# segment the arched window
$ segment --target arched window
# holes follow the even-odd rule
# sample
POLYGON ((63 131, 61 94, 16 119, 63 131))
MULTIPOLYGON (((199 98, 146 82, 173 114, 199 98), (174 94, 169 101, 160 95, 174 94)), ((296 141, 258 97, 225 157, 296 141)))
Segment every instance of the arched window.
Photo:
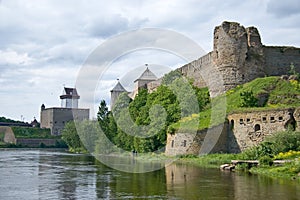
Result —
POLYGON ((261 126, 258 124, 257 123, 254 127, 255 132, 260 131, 261 130, 261 126))

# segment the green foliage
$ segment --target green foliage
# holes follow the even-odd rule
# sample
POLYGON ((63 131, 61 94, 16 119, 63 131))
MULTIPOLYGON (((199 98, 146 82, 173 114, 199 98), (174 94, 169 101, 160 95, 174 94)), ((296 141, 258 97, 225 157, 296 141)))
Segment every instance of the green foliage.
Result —
POLYGON ((241 102, 240 103, 240 107, 257 107, 258 105, 258 99, 254 96, 252 91, 242 91, 240 94, 240 98, 241 102))
POLYGON ((97 118, 100 124, 103 123, 104 123, 107 121, 109 110, 108 112, 108 108, 106 104, 105 100, 101 100, 97 114, 97 118))
POLYGON ((194 89, 188 81, 187 79, 183 78, 176 78, 170 85, 169 83, 169 88, 172 90, 176 97, 179 104, 179 106, 181 110, 181 116, 185 117, 186 116, 190 116, 188 115, 199 113, 199 104, 198 99, 196 93, 194 89))
POLYGON ((17 126, 19 127, 11 127, 13 131, 16 138, 34 138, 57 139, 61 137, 59 136, 54 136, 50 134, 50 129, 48 129, 42 128, 44 129, 33 127, 21 127, 17 126))
POLYGON ((280 132, 273 135, 269 137, 267 137, 265 141, 254 147, 247 149, 240 154, 239 155, 239 159, 251 160, 255 160, 260 158, 266 156, 273 158, 273 157, 281 152, 282 153, 291 151, 299 151, 300 149, 300 132, 297 132, 288 131, 284 132, 280 132))
POLYGON ((277 133, 272 136, 268 138, 265 140, 272 144, 272 150, 274 154, 278 154, 281 152, 287 152, 291 150, 296 151, 300 151, 300 132, 294 131, 284 131, 286 132, 281 132, 277 133))
MULTIPOLYGON (((146 109, 143 109, 143 112, 145 112, 149 113, 150 108, 155 105, 159 105, 163 107, 166 110, 167 114, 166 124, 168 125, 177 121, 180 119, 180 112, 181 114, 179 103, 176 97, 176 96, 168 86, 166 86, 162 85, 158 87, 156 91, 148 95, 146 106, 146 109)), ((150 122, 149 117, 149 115, 143 115, 147 117, 144 119, 148 122, 150 122)))
POLYGON ((270 156, 266 155, 259 158, 259 164, 261 165, 265 165, 269 166, 273 165, 273 160, 270 156))
POLYGON ((83 147, 89 151, 89 152, 93 153, 95 150, 96 141, 99 139, 101 131, 99 124, 95 121, 83 120, 85 121, 76 122, 75 121, 76 125, 77 132, 79 136, 81 143, 81 147, 83 147))
POLYGON ((175 132, 179 127, 183 127, 189 131, 202 130, 224 122, 224 115, 223 111, 225 106, 226 113, 236 112, 240 112, 259 111, 280 108, 285 108, 296 107, 300 106, 300 102, 298 98, 300 95, 300 86, 298 81, 289 81, 283 80, 278 77, 267 77, 263 78, 258 78, 254 80, 243 85, 240 85, 235 88, 228 91, 223 95, 219 95, 218 97, 211 99, 211 102, 206 104, 202 110, 202 106, 199 106, 200 110, 199 117, 199 126, 190 126, 191 122, 196 119, 194 117, 190 118, 191 121, 187 120, 184 118, 179 122, 172 124, 168 129, 170 133, 175 132), (260 106, 265 106, 263 107, 258 107, 257 98, 262 94, 268 97, 265 100, 260 106), (213 106, 214 120, 210 121, 212 110, 213 109, 209 106, 213 106), (226 105, 224 105, 224 98, 226 98, 226 105), (243 107, 241 107, 241 103, 243 107))
POLYGON ((283 160, 286 159, 292 159, 300 157, 300 151, 289 150, 289 151, 284 153, 282 152, 278 153, 280 154, 275 155, 275 159, 283 160))
POLYGON ((64 141, 68 146, 71 151, 76 151, 74 152, 81 151, 85 150, 84 146, 81 141, 76 129, 75 122, 73 121, 69 121, 71 122, 66 123, 64 128, 62 131, 62 138, 64 141))
POLYGON ((97 115, 97 117, 101 130, 98 130, 103 132, 109 140, 113 142, 113 139, 117 132, 117 126, 114 120, 112 113, 109 111, 107 106, 105 100, 103 100, 100 102, 99 109, 97 115))
POLYGON ((263 175, 271 177, 288 179, 291 180, 291 179, 294 180, 298 179, 299 182, 300 180, 298 174, 300 171, 300 164, 299 160, 295 160, 289 163, 286 163, 280 166, 272 166, 265 165, 258 167, 254 167, 249 170, 250 172, 250 173, 263 175))
POLYGON ((148 90, 143 88, 138 91, 138 93, 135 98, 134 101, 131 102, 129 106, 130 115, 131 115, 133 121, 137 122, 138 125, 142 124, 146 124, 144 122, 146 116, 144 116, 146 113, 146 115, 148 114, 144 111, 142 111, 146 105, 148 96, 148 90), (144 115, 142 115, 143 112, 144 115))
POLYGON ((179 70, 174 70, 170 72, 165 75, 164 76, 162 80, 162 85, 168 85, 170 84, 175 80, 182 77, 182 75, 179 70))
MULTIPOLYGON (((181 76, 178 72, 174 72, 165 77, 165 82, 169 85, 162 85, 149 95, 146 89, 141 89, 133 101, 129 99, 127 94, 121 94, 115 104, 112 112, 114 119, 107 123, 106 123, 105 127, 114 126, 115 135, 111 134, 110 140, 114 142, 119 147, 125 150, 130 150, 134 149, 140 152, 148 152, 157 150, 165 146, 166 140, 166 135, 167 127, 171 124, 178 121, 181 117, 191 115, 199 112, 199 108, 203 108, 208 104, 209 100, 208 89, 199 89, 191 86, 189 82, 181 77, 181 76), (113 121, 117 123, 110 123, 113 121)), ((98 117, 99 123, 104 120, 98 117)), ((113 130, 107 130, 109 135, 113 130)), ((103 109, 101 105, 98 109, 103 109)))
POLYGON ((190 163, 199 166, 209 168, 219 168, 219 166, 225 163, 230 163, 232 159, 233 160, 236 159, 236 154, 209 154, 205 155, 199 156, 190 155, 184 156, 180 156, 180 160, 178 161, 190 163))
POLYGON ((4 122, 15 123, 24 123, 24 122, 10 119, 9 118, 1 117, 0 118, 0 122, 4 122))
POLYGON ((200 88, 193 86, 193 88, 196 94, 199 107, 199 110, 202 111, 210 102, 210 98, 209 91, 207 87, 203 88, 200 88))

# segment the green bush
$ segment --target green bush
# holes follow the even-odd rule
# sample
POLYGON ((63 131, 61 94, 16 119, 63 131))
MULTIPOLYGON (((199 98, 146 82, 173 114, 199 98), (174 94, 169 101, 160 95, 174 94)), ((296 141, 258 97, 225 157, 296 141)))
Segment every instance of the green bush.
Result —
POLYGON ((280 153, 283 153, 291 151, 299 151, 300 149, 300 132, 288 131, 284 132, 280 132, 273 135, 269 137, 267 137, 265 141, 254 147, 245 150, 245 151, 238 155, 239 159, 241 159, 248 160, 246 159, 253 160, 259 159, 262 157, 267 156, 271 158, 280 153))
POLYGON ((281 152, 283 153, 291 150, 296 151, 300 151, 300 132, 290 131, 284 131, 286 132, 281 132, 277 133, 270 137, 266 138, 266 141, 268 141, 273 144, 272 150, 273 152, 273 154, 278 154, 281 152))
POLYGON ((240 103, 240 107, 257 107, 258 105, 258 100, 254 95, 252 90, 248 91, 242 91, 240 94, 241 101, 240 103))
POLYGON ((266 165, 270 166, 273 165, 273 159, 269 156, 266 155, 259 158, 259 164, 262 165, 266 165))

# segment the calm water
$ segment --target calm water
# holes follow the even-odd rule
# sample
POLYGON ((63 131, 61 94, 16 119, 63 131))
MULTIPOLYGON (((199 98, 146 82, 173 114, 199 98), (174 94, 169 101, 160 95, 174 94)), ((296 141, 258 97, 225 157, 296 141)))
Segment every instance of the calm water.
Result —
POLYGON ((234 173, 222 172, 218 170, 206 169, 179 164, 173 164, 154 172, 139 174, 126 173, 114 170, 96 162, 91 156, 85 155, 76 155, 63 152, 46 150, 0 150, 0 199, 6 200, 15 199, 98 199, 242 199, 256 199, 254 200, 265 199, 279 200, 288 199, 300 199, 300 185, 289 181, 278 181, 266 178, 248 175, 243 173, 234 173))

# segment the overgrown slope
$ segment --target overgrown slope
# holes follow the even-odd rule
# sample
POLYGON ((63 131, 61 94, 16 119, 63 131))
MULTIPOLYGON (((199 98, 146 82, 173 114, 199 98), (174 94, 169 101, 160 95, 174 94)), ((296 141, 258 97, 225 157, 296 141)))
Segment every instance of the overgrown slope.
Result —
POLYGON ((219 96, 211 100, 211 103, 207 106, 205 110, 196 115, 189 116, 182 119, 180 121, 169 126, 168 132, 173 133, 179 129, 186 131, 190 131, 201 130, 222 123, 225 119, 225 114, 236 112, 246 112, 256 110, 263 110, 296 107, 300 106, 300 85, 298 80, 285 80, 278 77, 266 77, 264 78, 258 78, 250 82, 235 88, 226 92, 226 94, 219 96), (192 122, 199 119, 199 123, 198 127, 194 127, 192 122), (247 106, 247 102, 255 101, 255 106, 247 106), (214 114, 212 118, 212 110, 214 114))

